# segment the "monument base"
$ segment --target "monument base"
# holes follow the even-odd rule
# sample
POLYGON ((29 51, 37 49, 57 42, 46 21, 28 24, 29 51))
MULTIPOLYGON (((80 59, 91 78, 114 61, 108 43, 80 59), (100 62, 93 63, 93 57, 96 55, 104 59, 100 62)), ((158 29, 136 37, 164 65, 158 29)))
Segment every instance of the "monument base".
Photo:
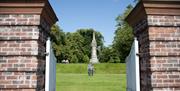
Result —
POLYGON ((98 59, 90 59, 90 63, 94 64, 99 63, 98 59))

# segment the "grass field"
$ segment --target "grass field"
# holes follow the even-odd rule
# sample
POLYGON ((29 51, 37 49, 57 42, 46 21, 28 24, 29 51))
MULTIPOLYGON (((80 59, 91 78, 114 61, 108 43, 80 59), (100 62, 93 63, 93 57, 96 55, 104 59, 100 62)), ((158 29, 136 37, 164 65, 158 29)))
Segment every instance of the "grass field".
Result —
POLYGON ((99 64, 95 65, 96 71, 94 76, 93 77, 89 77, 87 74, 87 64, 57 64, 57 69, 56 78, 57 76, 56 85, 57 91, 126 91, 126 81, 125 68, 125 64, 99 64))

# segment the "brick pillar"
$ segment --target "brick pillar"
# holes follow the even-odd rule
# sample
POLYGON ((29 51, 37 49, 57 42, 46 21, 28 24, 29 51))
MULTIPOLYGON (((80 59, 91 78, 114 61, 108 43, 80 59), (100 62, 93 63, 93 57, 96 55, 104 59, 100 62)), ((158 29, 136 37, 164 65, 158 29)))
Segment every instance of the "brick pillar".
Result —
POLYGON ((139 46, 140 66, 140 75, 141 91, 180 91, 180 1, 178 0, 141 0, 125 20, 133 27, 135 36, 136 36, 139 42, 139 46))
POLYGON ((44 52, 45 54, 46 45, 45 45, 48 35, 49 37, 50 28, 57 20, 57 18, 48 1, 49 0, 0 0, 0 91, 44 91, 45 86, 45 57, 44 52))

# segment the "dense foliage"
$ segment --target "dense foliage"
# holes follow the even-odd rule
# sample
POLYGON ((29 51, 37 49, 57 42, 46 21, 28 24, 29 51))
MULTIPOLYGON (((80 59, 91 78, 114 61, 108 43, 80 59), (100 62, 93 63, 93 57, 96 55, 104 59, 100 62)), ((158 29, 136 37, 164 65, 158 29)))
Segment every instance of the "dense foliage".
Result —
POLYGON ((88 63, 91 55, 91 44, 93 32, 95 31, 96 38, 97 42, 97 45, 99 49, 98 53, 99 55, 99 52, 103 46, 103 37, 100 32, 98 32, 92 29, 80 29, 73 33, 67 32, 69 33, 65 33, 57 26, 59 25, 54 25, 51 30, 51 38, 53 42, 52 43, 55 54, 58 60, 58 62, 62 62, 62 60, 68 60, 72 63, 88 63))
POLYGON ((133 34, 132 29, 127 23, 126 21, 125 23, 125 19, 132 9, 133 8, 130 4, 125 11, 124 14, 121 15, 116 18, 116 20, 118 24, 117 23, 117 28, 115 32, 115 36, 113 42, 113 46, 112 44, 114 51, 115 49, 118 56, 121 61, 121 63, 124 63, 125 61, 125 59, 128 55, 130 51, 133 40, 133 34))
POLYGON ((104 47, 101 52, 100 55, 100 62, 104 62, 115 63, 119 63, 120 61, 120 60, 117 53, 114 48, 113 49, 110 45, 109 47, 104 47))

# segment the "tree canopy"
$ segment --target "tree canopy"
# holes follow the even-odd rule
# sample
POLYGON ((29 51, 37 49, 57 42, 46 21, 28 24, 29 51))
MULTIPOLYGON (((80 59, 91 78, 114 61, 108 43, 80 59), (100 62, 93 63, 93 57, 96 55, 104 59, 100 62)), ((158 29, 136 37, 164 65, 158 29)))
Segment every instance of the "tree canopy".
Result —
POLYGON ((117 23, 117 28, 115 32, 115 36, 113 42, 113 47, 116 51, 117 52, 119 57, 121 61, 121 62, 125 62, 125 59, 128 55, 130 51, 133 40, 133 34, 132 29, 127 23, 126 21, 125 23, 125 19, 132 9, 133 8, 132 5, 129 5, 123 14, 118 16, 116 19, 117 23))
POLYGON ((67 32, 69 33, 65 33, 57 26, 59 25, 54 25, 51 30, 51 37, 53 42, 52 43, 54 51, 58 60, 58 62, 61 62, 63 60, 68 60, 72 63, 88 63, 91 55, 91 44, 93 32, 95 31, 96 38, 97 42, 97 45, 100 49, 103 45, 103 37, 101 33, 96 31, 93 29, 80 29, 73 33, 67 32))

